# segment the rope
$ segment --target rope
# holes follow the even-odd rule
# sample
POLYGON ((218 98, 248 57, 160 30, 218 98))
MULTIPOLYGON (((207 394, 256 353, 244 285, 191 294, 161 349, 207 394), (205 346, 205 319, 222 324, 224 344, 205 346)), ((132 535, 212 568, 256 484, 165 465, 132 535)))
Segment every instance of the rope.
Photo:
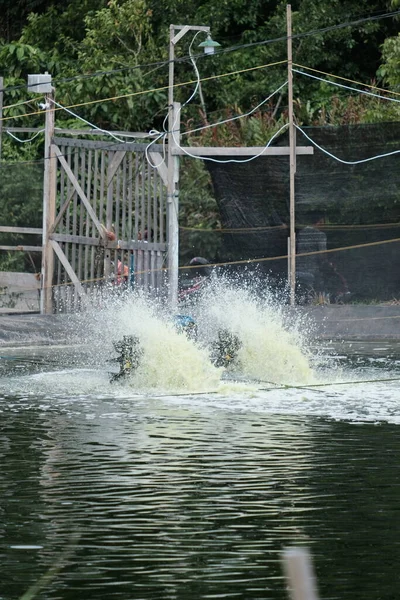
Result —
POLYGON ((293 63, 293 67, 294 66, 305 69, 335 78, 340 79, 347 82, 366 87, 387 93, 400 96, 400 93, 393 91, 377 87, 378 86, 371 85, 340 76, 336 75, 312 68, 299 64, 293 63))
MULTIPOLYGON (((395 378, 372 379, 352 381, 340 382, 333 382, 314 384, 308 384, 307 387, 301 386, 281 384, 274 384, 274 382, 265 382, 267 383, 278 386, 284 389, 307 389, 311 391, 318 391, 322 392, 324 390, 318 390, 313 388, 349 385, 352 385, 370 383, 382 383, 387 382, 400 381, 400 376, 395 378)), ((259 388, 260 391, 272 391, 277 388, 259 388)))
MULTIPOLYGON (((300 257, 317 255, 322 254, 327 254, 350 250, 377 246, 382 244, 400 242, 400 238, 394 238, 392 239, 367 243, 316 251, 296 254, 296 258, 300 257)), ((235 261, 230 261, 215 263, 210 263, 206 265, 209 267, 213 267, 237 265, 244 264, 249 265, 255 263, 268 262, 276 260, 288 259, 289 254, 282 255, 273 257, 263 257, 252 259, 246 259, 235 261)), ((160 269, 145 269, 141 271, 135 271, 137 275, 148 273, 154 273, 162 271, 168 271, 167 266, 160 269)), ((80 280, 81 284, 98 282, 103 281, 107 281, 105 277, 101 277, 97 278, 80 280)), ((74 285, 73 282, 66 282, 64 283, 59 283, 41 288, 43 289, 74 285)), ((178 267, 179 270, 184 270, 197 269, 199 265, 186 265, 178 267)), ((37 288, 26 288, 22 293, 39 289, 37 288)), ((0 296, 8 294, 6 292, 0 292, 0 296)))
MULTIPOLYGON (((209 229, 201 227, 190 227, 180 226, 179 229, 183 231, 193 231, 205 233, 237 233, 257 231, 262 231, 282 229, 287 229, 286 223, 281 225, 273 226, 262 226, 238 228, 217 228, 209 229)), ((324 230, 335 230, 372 229, 386 229, 400 226, 400 222, 392 222, 390 223, 360 224, 351 225, 331 224, 326 224, 319 226, 319 229, 324 230)), ((296 223, 296 227, 300 228, 308 226, 306 224, 296 223)))
MULTIPOLYGON (((48 110, 57 111, 91 105, 98 103, 118 100, 155 92, 168 90, 170 86, 166 85, 158 88, 153 88, 106 98, 81 103, 73 104, 59 108, 58 107, 45 110, 40 110, 23 114, 1 118, 0 121, 2 121, 41 114, 45 114, 48 110)), ((221 78, 270 67, 287 63, 287 59, 279 61, 256 66, 212 76, 200 79, 201 82, 209 81, 221 78)), ((176 83, 172 86, 175 88, 187 86, 197 82, 197 80, 190 80, 182 83, 176 83)))

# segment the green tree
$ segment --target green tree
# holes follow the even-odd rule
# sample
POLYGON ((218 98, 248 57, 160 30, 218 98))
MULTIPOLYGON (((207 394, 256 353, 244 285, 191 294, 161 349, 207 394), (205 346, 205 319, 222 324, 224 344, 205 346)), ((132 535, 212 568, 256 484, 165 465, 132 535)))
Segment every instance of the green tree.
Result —
POLYGON ((391 89, 399 93, 400 85, 400 34, 395 37, 387 38, 383 44, 382 55, 383 60, 378 72, 382 80, 388 84, 391 89))

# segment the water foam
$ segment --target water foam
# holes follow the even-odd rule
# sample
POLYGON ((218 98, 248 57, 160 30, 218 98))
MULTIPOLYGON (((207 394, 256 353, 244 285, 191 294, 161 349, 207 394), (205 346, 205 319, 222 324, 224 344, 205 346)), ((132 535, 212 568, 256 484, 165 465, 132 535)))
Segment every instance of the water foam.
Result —
POLYGON ((197 317, 201 329, 208 332, 209 338, 220 329, 227 329, 237 335, 241 343, 238 357, 240 365, 239 370, 248 377, 284 384, 302 384, 314 381, 314 374, 310 365, 309 354, 305 338, 301 333, 297 324, 293 319, 289 329, 287 327, 282 309, 270 295, 266 294, 259 296, 252 285, 237 286, 223 280, 214 282, 206 292, 202 294, 197 307, 197 317))
MULTIPOLYGON (((296 323, 292 321, 288 327, 281 307, 268 293, 258 294, 257 285, 219 279, 211 282, 198 299, 192 313, 198 325, 199 337, 194 341, 175 328, 171 312, 161 301, 149 298, 138 293, 112 294, 102 301, 101 307, 86 307, 85 311, 70 320, 71 331, 79 331, 82 342, 80 347, 59 356, 60 364, 64 363, 64 370, 72 369, 70 376, 75 375, 83 393, 99 389, 94 383, 97 368, 101 387, 117 393, 121 386, 135 393, 192 393, 205 391, 227 393, 227 378, 246 381, 248 385, 258 380, 280 384, 306 384, 314 381, 314 372, 310 365, 310 353, 296 323), (110 361, 117 356, 112 344, 127 335, 137 336, 143 351, 138 368, 128 377, 113 384, 109 383, 109 373, 118 371, 119 365, 110 361), (238 365, 226 370, 211 363, 210 348, 220 329, 227 329, 238 337, 241 344, 238 355, 238 365), (93 369, 81 378, 74 369, 93 369)), ((47 378, 44 373, 34 381, 46 387, 48 382, 54 379, 54 387, 58 389, 57 381, 66 387, 66 378, 62 376, 47 378)), ((76 387, 71 381, 71 389, 76 387)))

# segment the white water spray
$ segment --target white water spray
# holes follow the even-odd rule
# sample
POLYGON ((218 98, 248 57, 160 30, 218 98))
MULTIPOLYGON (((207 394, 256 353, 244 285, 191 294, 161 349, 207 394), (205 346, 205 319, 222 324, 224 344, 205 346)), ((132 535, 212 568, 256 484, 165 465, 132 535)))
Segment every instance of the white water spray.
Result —
MULTIPOLYGON (((102 301, 101 307, 86 307, 85 311, 70 318, 71 332, 79 332, 82 345, 57 356, 60 367, 64 367, 62 375, 56 376, 57 370, 34 379, 47 388, 47 379, 52 390, 79 388, 80 394, 99 389, 96 380, 96 370, 101 389, 106 393, 118 394, 124 390, 137 394, 181 394, 234 391, 243 392, 243 385, 250 390, 260 382, 293 385, 304 385, 314 381, 313 371, 309 363, 307 347, 293 322, 287 328, 280 307, 268 294, 255 292, 255 286, 219 279, 213 282, 204 290, 192 312, 198 327, 198 337, 195 341, 176 329, 171 312, 158 301, 131 292, 121 295, 112 294, 102 301), (113 345, 125 336, 134 336, 138 338, 141 352, 139 366, 128 375, 110 383, 112 373, 118 373, 120 363, 111 361, 119 356, 113 345), (240 341, 237 359, 226 369, 212 364, 212 346, 221 330, 228 330, 240 341), (76 371, 76 381, 74 386, 74 367, 76 371), (85 378, 78 376, 86 370, 85 378)), ((179 312, 186 313, 181 306, 179 312)))
POLYGON ((220 329, 226 329, 238 336, 241 346, 238 355, 238 369, 244 376, 280 384, 305 384, 315 380, 309 362, 305 343, 294 322, 288 330, 284 324, 284 319, 280 308, 271 296, 258 297, 251 287, 233 285, 225 281, 215 281, 199 301, 197 312, 200 328, 208 331, 209 336, 220 329))

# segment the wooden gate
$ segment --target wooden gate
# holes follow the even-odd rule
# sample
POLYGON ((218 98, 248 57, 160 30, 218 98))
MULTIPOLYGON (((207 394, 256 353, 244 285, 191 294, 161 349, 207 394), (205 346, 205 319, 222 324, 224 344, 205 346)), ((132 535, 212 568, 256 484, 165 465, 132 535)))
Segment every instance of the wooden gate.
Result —
MULTIPOLYGON (((57 160, 57 171, 54 175, 52 185, 55 186, 57 210, 48 231, 48 243, 55 253, 52 304, 56 312, 70 312, 79 308, 83 297, 94 295, 104 289, 105 284, 114 285, 128 285, 159 293, 163 291, 165 280, 163 268, 166 254, 166 203, 165 182, 162 178, 163 168, 157 170, 150 165, 146 156, 147 144, 127 143, 112 143, 55 137, 51 146, 51 156, 57 160), (105 231, 114 231, 116 240, 110 242, 105 231)), ((160 147, 152 146, 151 154, 156 164, 163 163, 160 147)))

